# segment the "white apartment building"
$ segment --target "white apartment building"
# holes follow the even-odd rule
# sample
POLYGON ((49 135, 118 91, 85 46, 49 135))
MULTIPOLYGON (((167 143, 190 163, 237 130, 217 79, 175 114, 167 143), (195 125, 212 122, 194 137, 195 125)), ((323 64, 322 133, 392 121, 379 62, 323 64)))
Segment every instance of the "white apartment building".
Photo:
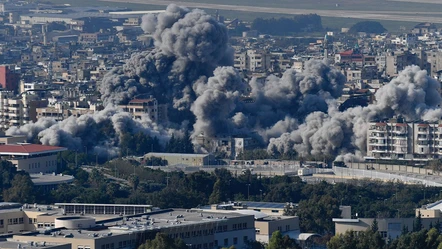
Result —
POLYGON ((259 71, 265 71, 271 68, 271 54, 264 51, 252 50, 248 50, 243 52, 237 53, 235 53, 234 62, 234 67, 237 69, 242 70, 246 70, 254 72, 259 71))
POLYGON ((14 126, 21 126, 30 122, 31 121, 36 121, 36 117, 35 112, 36 108, 40 106, 45 104, 45 101, 40 99, 35 95, 30 95, 24 94, 20 97, 19 95, 18 97, 11 91, 0 91, 0 129, 7 129, 14 126))
POLYGON ((367 155, 366 159, 386 159, 409 160, 429 160, 442 157, 442 124, 438 123, 430 123, 408 122, 398 119, 392 119, 385 122, 374 122, 370 123, 367 133, 367 155))

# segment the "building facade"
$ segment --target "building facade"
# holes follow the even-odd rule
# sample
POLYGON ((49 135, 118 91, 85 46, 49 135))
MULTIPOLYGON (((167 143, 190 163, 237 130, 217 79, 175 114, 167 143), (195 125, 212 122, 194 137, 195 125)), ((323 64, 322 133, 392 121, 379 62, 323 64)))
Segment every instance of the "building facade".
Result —
POLYGON ((10 91, 17 92, 19 83, 20 75, 14 72, 11 66, 5 65, 0 65, 0 84, 3 89, 10 91))
POLYGON ((383 122, 370 122, 367 133, 367 159, 386 159, 409 160, 429 160, 442 157, 442 123, 434 123, 406 122, 400 119, 393 119, 383 122))
POLYGON ((2 160, 10 161, 13 165, 17 167, 17 170, 21 170, 25 171, 29 173, 49 173, 56 172, 58 164, 57 161, 57 157, 58 153, 67 150, 67 148, 61 147, 32 144, 20 143, 22 144, 12 144, 0 145, 0 155, 2 160))

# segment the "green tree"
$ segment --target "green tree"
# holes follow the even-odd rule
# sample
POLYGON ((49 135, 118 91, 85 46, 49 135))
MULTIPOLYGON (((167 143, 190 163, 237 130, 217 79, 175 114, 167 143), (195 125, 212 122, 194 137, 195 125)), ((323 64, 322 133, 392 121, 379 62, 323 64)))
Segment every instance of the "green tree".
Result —
POLYGON ((34 186, 32 181, 29 175, 27 175, 17 174, 12 181, 11 188, 7 189, 3 191, 4 200, 7 201, 11 202, 28 203, 33 203, 35 200, 34 186))
POLYGON ((287 236, 282 236, 282 234, 279 230, 274 232, 273 232, 266 249, 300 249, 302 248, 297 245, 296 241, 287 236))
POLYGON ((141 245, 138 249, 188 249, 187 245, 185 244, 183 240, 179 239, 174 239, 170 238, 167 234, 161 233, 157 233, 154 239, 146 241, 146 243, 141 245))
POLYGON ((381 23, 374 21, 362 21, 355 24, 350 28, 349 33, 356 33, 360 32, 371 33, 382 33, 386 31, 386 30, 382 25, 381 23))
POLYGON ((422 220, 421 213, 422 212, 418 211, 418 214, 413 224, 413 232, 417 232, 421 230, 422 228, 422 220))
POLYGON ((227 193, 226 185, 219 179, 214 183, 213 190, 209 198, 209 203, 211 204, 215 204, 220 203, 224 201, 227 201, 228 196, 227 193))
POLYGON ((371 226, 371 231, 374 233, 378 232, 379 229, 377 220, 376 217, 373 221, 373 222, 371 226))

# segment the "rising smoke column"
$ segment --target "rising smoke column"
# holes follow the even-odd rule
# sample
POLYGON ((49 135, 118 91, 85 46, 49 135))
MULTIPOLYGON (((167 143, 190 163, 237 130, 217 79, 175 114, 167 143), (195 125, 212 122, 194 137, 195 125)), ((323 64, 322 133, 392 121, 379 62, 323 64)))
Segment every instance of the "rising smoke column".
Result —
POLYGON ((214 72, 214 76, 209 78, 207 82, 200 82, 194 85, 194 89, 198 96, 191 108, 191 110, 196 117, 196 121, 194 127, 193 137, 202 134, 207 137, 214 137, 217 135, 229 134, 230 131, 234 129, 234 123, 241 123, 241 119, 246 118, 240 114, 236 114, 232 120, 230 117, 235 114, 233 112, 237 107, 241 95, 245 88, 245 85, 236 70, 232 67, 219 67, 214 72))
POLYGON ((432 121, 440 119, 442 112, 439 106, 441 102, 440 91, 440 83, 428 76, 426 71, 422 70, 416 66, 411 66, 404 69, 397 77, 377 91, 376 96, 376 103, 370 105, 366 107, 357 107, 348 109, 343 112, 337 112, 336 103, 330 102, 329 113, 317 112, 309 114, 306 118, 305 122, 298 127, 298 129, 285 133, 279 137, 271 139, 268 148, 270 152, 275 148, 282 152, 293 149, 300 154, 307 155, 320 156, 324 154, 329 155, 346 155, 355 154, 359 156, 363 155, 366 150, 366 140, 368 123, 373 120, 391 118, 396 115, 400 115, 411 121, 418 120, 432 121))
POLYGON ((133 54, 122 68, 115 69, 106 74, 103 80, 98 86, 104 103, 110 103, 117 104, 137 95, 145 93, 155 96, 160 102, 169 104, 176 109, 183 110, 189 109, 196 96, 193 90, 193 83, 203 77, 209 77, 213 75, 213 70, 218 66, 233 65, 233 54, 231 49, 228 45, 228 37, 226 27, 219 23, 211 16, 200 10, 192 10, 172 4, 168 6, 165 12, 157 15, 147 15, 143 17, 141 26, 144 31, 153 35, 154 43, 154 50, 133 54))

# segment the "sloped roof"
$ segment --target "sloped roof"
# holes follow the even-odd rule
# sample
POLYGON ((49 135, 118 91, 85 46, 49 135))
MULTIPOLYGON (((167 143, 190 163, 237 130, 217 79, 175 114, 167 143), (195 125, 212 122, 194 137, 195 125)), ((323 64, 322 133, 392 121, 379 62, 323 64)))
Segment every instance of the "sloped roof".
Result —
POLYGON ((21 155, 28 156, 42 154, 50 153, 59 152, 67 150, 67 148, 63 147, 52 146, 35 144, 8 144, 6 145, 0 145, 0 155, 21 155))

